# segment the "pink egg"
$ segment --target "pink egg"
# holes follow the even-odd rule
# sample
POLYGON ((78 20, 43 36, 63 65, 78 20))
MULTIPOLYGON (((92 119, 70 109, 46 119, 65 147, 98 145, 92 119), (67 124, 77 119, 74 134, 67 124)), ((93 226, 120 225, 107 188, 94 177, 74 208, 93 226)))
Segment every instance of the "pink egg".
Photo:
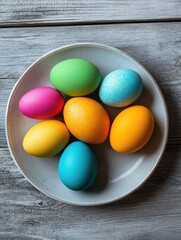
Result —
POLYGON ((28 117, 36 119, 43 119, 52 117, 58 114, 62 110, 64 103, 64 99, 61 93, 57 90, 51 87, 46 86, 42 86, 42 87, 35 88, 29 91, 24 95, 22 97, 19 102, 19 108, 21 113, 28 117))

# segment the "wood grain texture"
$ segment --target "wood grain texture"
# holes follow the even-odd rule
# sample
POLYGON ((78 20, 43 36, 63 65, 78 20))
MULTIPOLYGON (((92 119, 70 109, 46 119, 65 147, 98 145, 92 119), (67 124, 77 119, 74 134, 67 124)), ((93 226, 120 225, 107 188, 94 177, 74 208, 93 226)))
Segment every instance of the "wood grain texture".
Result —
MULTIPOLYGON (((110 45, 116 47, 125 51, 134 57, 144 65, 151 73, 157 81, 165 96, 168 107, 170 119, 170 123, 169 144, 180 144, 181 140, 181 54, 181 38, 180 23, 146 23, 144 24, 127 24, 107 25, 63 27, 31 28, 24 28, 0 29, 0 88, 4 90, 0 96, 0 101, 2 112, 0 124, 1 131, 4 129, 4 119, 5 107, 10 91, 17 80, 31 63, 43 54, 53 49, 70 43, 87 41, 92 42, 98 42, 110 45)), ((3 132, 0 136, 2 148, 6 146, 5 134, 3 132)))
MULTIPOLYGON (((0 28, 0 35, 0 239, 5 240, 60 240, 68 240, 113 239, 135 240, 139 239, 148 240, 180 240, 181 232, 181 137, 181 38, 180 23, 157 23, 135 24, 96 25, 83 26, 20 28, 0 28), (5 138, 5 130, 4 121, 5 109, 8 97, 12 88, 22 74, 30 64, 43 54, 55 48, 71 43, 84 41, 104 43, 124 50, 141 62, 152 74, 161 88, 166 99, 170 118, 170 124, 169 143, 159 166, 147 182, 137 191, 123 200, 106 206, 92 207, 80 207, 68 205, 51 199, 38 191, 23 177, 13 161, 10 155, 5 138)), ((19 17, 24 10, 25 16, 12 21, 23 21, 28 18, 28 11, 30 15, 33 11, 29 11, 26 5, 30 1, 26 1, 19 7, 19 17)), ((18 4, 14 6, 17 1, 9 1, 11 8, 18 8, 18 4)), ((39 13, 38 4, 34 6, 34 11, 39 13)), ((41 2, 41 5, 53 3, 47 1, 41 2)), ((42 12, 42 20, 48 10, 42 12)), ((0 9, 6 4, 3 0, 0 9)), ((177 2, 170 0, 168 5, 177 2)), ((33 21, 33 15, 29 17, 30 21, 33 21)), ((2 21, 9 21, 7 18, 2 21)), ((8 11, 4 7, 4 12, 8 11)), ((14 14, 17 15, 17 9, 14 14)), ((34 19, 35 23, 38 17, 34 19)))
POLYGON ((30 239, 87 239, 85 240, 94 239, 141 239, 148 240, 152 239, 179 240, 181 232, 181 205, 180 201, 181 181, 180 175, 181 171, 181 146, 168 146, 163 158, 157 169, 150 179, 137 191, 125 199, 116 203, 110 205, 90 208, 73 206, 61 203, 51 199, 45 196, 28 183, 26 179, 22 176, 12 160, 7 149, 1 149, 0 154, 0 239, 4 240, 15 239, 29 240, 30 239))
POLYGON ((155 20, 181 19, 181 0, 154 0, 150 1, 142 0, 136 0, 138 1, 130 0, 127 1, 123 0, 102 0, 98 1, 86 0, 82 0, 76 1, 72 0, 66 1, 68 0, 43 0, 1 0, 0 9, 0 26, 7 26, 36 25, 59 24, 104 22, 108 22, 117 21, 117 22, 155 20))

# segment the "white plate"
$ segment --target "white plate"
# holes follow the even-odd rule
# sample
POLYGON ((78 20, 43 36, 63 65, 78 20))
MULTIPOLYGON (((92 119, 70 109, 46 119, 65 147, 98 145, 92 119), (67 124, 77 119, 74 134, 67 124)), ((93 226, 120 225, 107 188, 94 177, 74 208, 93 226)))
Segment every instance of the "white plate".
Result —
MULTIPOLYGON (((6 133, 10 151, 14 160, 24 176, 38 189, 49 196, 60 201, 76 205, 84 205, 89 206, 105 204, 115 201, 124 197, 136 190, 144 183, 153 172, 158 164, 163 154, 166 145, 168 133, 168 114, 163 96, 158 86, 153 78, 145 68, 131 57, 119 50, 111 47, 98 44, 85 43, 75 44, 63 47, 50 52, 39 59, 31 65, 16 84, 10 96, 7 107, 6 120, 6 133), (57 63, 68 58, 84 58, 91 61, 98 66, 103 76, 116 69, 123 68, 129 68, 134 70, 140 74, 143 80, 144 89, 140 98, 132 105, 141 104, 148 107, 153 113, 155 120, 155 127, 153 135, 147 145, 139 151, 130 155, 124 155, 114 152, 111 148, 108 141, 102 144, 91 147, 97 156, 99 167, 98 176, 95 183, 89 190, 77 192, 67 189, 61 182, 58 176, 57 168, 59 156, 45 159, 33 157, 25 153, 22 148, 22 141, 25 134, 30 127, 37 121, 27 118, 19 113, 18 103, 23 94, 35 87, 43 85, 50 85, 49 78, 49 73, 52 67, 57 63)), ((123 109, 107 108, 112 120, 123 109)))

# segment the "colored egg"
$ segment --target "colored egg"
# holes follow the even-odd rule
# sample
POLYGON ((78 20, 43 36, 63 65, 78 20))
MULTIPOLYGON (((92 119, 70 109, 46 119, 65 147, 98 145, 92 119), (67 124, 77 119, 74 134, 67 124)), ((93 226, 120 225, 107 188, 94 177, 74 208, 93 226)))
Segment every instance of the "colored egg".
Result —
POLYGON ((58 168, 58 172, 61 180, 65 186, 72 190, 78 191, 87 189, 87 188, 91 186, 95 179, 97 174, 97 162, 95 157, 93 153, 88 145, 82 142, 78 141, 76 141, 67 146, 63 152, 60 158, 58 168))
POLYGON ((123 153, 131 153, 135 152, 140 149, 147 143, 151 136, 153 132, 154 126, 154 119, 152 114, 150 110, 147 108, 143 106, 137 105, 138 106, 133 106, 128 108, 124 110, 120 113, 118 115, 113 122, 110 133, 110 142, 113 149, 118 152, 123 153))
POLYGON ((84 96, 89 94, 96 90, 96 89, 99 85, 101 80, 101 75, 99 69, 92 63, 84 59, 67 59, 55 65, 52 69, 50 73, 50 80, 54 87, 58 89, 60 91, 69 96, 84 96))
POLYGON ((57 120, 47 120, 45 121, 39 122, 32 127, 26 134, 23 140, 23 147, 26 152, 31 155, 39 157, 46 157, 53 156, 60 152, 67 144, 69 140, 69 132, 65 124, 57 120))
POLYGON ((132 70, 128 69, 118 69, 108 74, 103 80, 100 87, 99 94, 100 98, 102 102, 113 107, 122 107, 127 106, 135 101, 140 95, 142 91, 143 85, 142 87, 142 82, 141 78, 138 73, 132 70))
POLYGON ((74 136, 78 139, 82 141, 87 143, 98 144, 104 142, 107 138, 109 133, 110 123, 109 117, 106 111, 101 104, 100 104, 96 101, 92 99, 84 97, 75 97, 77 98, 72 98, 66 102, 63 112, 65 122, 69 130, 72 134, 74 136))
POLYGON ((19 108, 21 113, 28 117, 36 119, 43 119, 52 117, 58 114, 62 110, 64 103, 64 99, 61 93, 57 90, 51 87, 46 86, 42 86, 42 87, 35 88, 29 91, 24 95, 22 97, 19 102, 19 108))

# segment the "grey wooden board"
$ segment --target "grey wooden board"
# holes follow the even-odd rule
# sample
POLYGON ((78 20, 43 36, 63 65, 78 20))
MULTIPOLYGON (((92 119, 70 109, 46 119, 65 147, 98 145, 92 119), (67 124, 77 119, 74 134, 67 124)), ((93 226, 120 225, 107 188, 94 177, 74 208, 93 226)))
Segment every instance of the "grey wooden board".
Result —
MULTIPOLYGON (((5 112, 5 105, 10 91, 17 80, 31 63, 43 54, 53 49, 69 43, 80 42, 86 41, 104 43, 118 48, 130 54, 143 64, 149 70, 156 80, 163 92, 167 102, 170 118, 170 125, 169 144, 179 144, 181 140, 181 66, 181 23, 146 23, 144 24, 125 24, 86 26, 34 28, 8 28, 0 29, 0 89, 4 89, 2 94, 0 95, 3 114, 0 116, 2 120, 5 112)), ((5 135, 3 132, 0 136, 2 148, 6 146, 5 135)), ((0 120, 0 128, 4 130, 4 121, 0 120)))
POLYGON ((181 146, 168 146, 160 165, 150 179, 137 191, 125 199, 116 203, 110 205, 90 208, 73 206, 61 203, 51 199, 39 192, 32 186, 27 181, 19 172, 11 158, 6 148, 0 150, 0 239, 3 240, 15 239, 19 240, 38 239, 88 239, 126 239, 161 240, 180 240, 181 232, 181 202, 180 200, 181 180, 180 176, 181 172, 181 146))
POLYGON ((181 146, 181 41, 181 23, 146 23, 144 24, 126 24, 55 27, 17 28, 8 28, 0 29, 0 239, 4 240, 15 239, 21 240, 38 239, 123 239, 129 240, 136 239, 151 240, 149 239, 180 240, 181 232, 181 146), (153 75, 164 93, 169 110, 170 122, 169 144, 159 166, 147 182, 137 191, 125 199, 110 205, 90 208, 73 206, 58 202, 51 199, 38 191, 23 177, 14 163, 7 148, 4 129, 4 120, 5 108, 9 93, 20 76, 33 61, 48 51, 66 44, 83 41, 98 42, 117 47, 129 53, 144 65, 153 75))
POLYGON ((141 21, 145 20, 176 19, 181 19, 181 0, 154 0, 150 1, 144 0, 131 0, 127 1, 123 0, 102 0, 98 1, 88 0, 81 0, 77 1, 73 0, 53 0, 55 1, 46 0, 42 1, 38 0, 1 0, 0 7, 0 26, 16 25, 41 24, 53 24, 57 23, 61 24, 74 23, 97 22, 120 21, 141 21))

